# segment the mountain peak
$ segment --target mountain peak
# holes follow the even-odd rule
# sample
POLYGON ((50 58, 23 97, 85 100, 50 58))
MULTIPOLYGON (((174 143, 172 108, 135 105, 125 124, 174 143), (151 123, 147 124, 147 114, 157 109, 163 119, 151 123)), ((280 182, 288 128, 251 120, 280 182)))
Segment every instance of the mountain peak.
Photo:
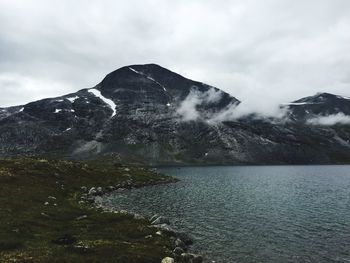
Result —
POLYGON ((329 93, 324 92, 318 93, 312 96, 305 97, 288 104, 290 112, 291 119, 302 121, 304 121, 310 118, 314 118, 316 116, 326 116, 338 114, 350 115, 350 98, 345 97, 329 93))
POLYGON ((292 103, 327 103, 334 100, 349 100, 350 98, 345 97, 338 95, 333 94, 325 92, 319 92, 312 96, 305 97, 301 99, 295 101, 292 103))
MULTIPOLYGON (((122 101, 130 105, 135 103, 138 104, 155 104, 159 103, 164 105, 173 104, 177 104, 184 100, 188 96, 192 89, 196 89, 200 92, 206 92, 211 89, 214 89, 218 91, 218 89, 203 83, 188 79, 178 74, 159 65, 151 63, 152 64, 141 64, 125 66, 114 71, 108 74, 96 88, 100 90, 103 95, 116 101, 122 101)), ((221 90, 223 97, 223 101, 222 105, 225 106, 232 102, 239 101, 221 90)))

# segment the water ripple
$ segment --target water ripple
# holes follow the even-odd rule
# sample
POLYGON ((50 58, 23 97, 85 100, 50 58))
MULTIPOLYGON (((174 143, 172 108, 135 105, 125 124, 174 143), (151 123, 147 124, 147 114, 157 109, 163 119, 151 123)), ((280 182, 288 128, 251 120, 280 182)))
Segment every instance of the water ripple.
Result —
POLYGON ((257 166, 253 167, 217 167, 171 168, 162 170, 163 172, 180 178, 181 182, 169 185, 148 187, 121 193, 114 193, 104 199, 104 205, 150 215, 157 213, 170 217, 176 226, 192 234, 196 242, 193 249, 218 262, 260 262, 265 263, 302 262, 350 262, 350 166, 257 166))

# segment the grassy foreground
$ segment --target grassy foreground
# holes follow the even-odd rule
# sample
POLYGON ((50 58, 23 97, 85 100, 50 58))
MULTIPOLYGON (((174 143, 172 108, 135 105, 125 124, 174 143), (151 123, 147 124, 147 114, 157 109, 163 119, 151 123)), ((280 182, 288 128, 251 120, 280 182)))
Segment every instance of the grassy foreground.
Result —
POLYGON ((168 238, 154 234, 157 230, 149 226, 149 222, 145 220, 135 220, 132 216, 123 214, 102 212, 88 204, 78 204, 82 185, 88 188, 97 186, 104 187, 113 186, 127 181, 135 187, 151 184, 163 183, 173 181, 170 177, 162 176, 141 168, 122 167, 117 165, 98 162, 92 163, 84 163, 59 160, 26 159, 18 159, 0 160, 0 262, 55 262, 59 263, 70 262, 112 262, 145 263, 160 262, 163 257, 170 254, 171 243, 168 238))

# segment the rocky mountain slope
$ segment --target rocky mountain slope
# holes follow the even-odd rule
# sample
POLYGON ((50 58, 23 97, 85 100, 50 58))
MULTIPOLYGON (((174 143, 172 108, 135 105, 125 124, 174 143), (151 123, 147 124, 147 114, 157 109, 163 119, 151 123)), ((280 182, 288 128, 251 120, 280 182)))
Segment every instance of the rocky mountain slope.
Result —
POLYGON ((280 106, 286 113, 283 119, 260 118, 249 116, 238 118, 222 118, 235 110, 240 101, 219 89, 188 79, 155 64, 124 66, 108 75, 97 86, 60 97, 46 99, 19 106, 0 109, 0 156, 33 155, 73 158, 96 158, 106 155, 117 156, 127 161, 151 165, 204 164, 253 164, 350 163, 350 127, 348 117, 350 113, 350 99, 325 93, 303 99, 280 106))

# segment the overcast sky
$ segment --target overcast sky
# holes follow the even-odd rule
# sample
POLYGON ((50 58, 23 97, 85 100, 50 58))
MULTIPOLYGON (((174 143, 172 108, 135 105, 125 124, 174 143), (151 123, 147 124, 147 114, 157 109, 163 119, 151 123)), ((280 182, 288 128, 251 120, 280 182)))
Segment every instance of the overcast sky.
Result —
POLYGON ((248 108, 260 111, 270 111, 273 105, 313 94, 320 91, 350 96, 350 0, 344 0, 184 0, 131 0, 125 1, 49 0, 0 0, 0 106, 17 105, 37 99, 61 95, 83 88, 93 87, 108 73, 122 66, 132 64, 157 63, 190 78, 204 82, 220 88, 245 102, 248 108))

